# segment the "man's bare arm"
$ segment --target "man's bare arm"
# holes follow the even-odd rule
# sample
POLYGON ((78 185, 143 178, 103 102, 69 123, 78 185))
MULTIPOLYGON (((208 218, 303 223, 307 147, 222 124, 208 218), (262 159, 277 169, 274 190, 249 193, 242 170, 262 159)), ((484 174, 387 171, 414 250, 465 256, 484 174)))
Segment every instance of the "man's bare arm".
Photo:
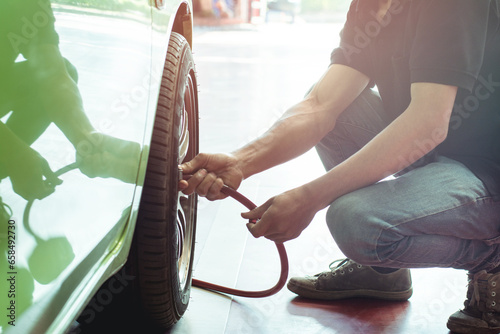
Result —
POLYGON ((457 91, 457 87, 430 83, 413 83, 411 89, 412 100, 407 110, 364 147, 351 157, 322 177, 312 182, 311 186, 317 189, 321 189, 317 194, 323 207, 327 206, 334 200, 342 195, 374 183, 407 167, 428 153, 446 139, 448 131, 449 122, 457 91))
POLYGON ((262 171, 290 160, 304 153, 316 145, 327 133, 333 129, 337 118, 354 100, 366 87, 369 81, 368 77, 358 71, 346 66, 334 64, 330 67, 311 91, 302 101, 288 109, 282 116, 266 133, 256 140, 233 153, 240 163, 245 178, 262 171))
POLYGON ((243 179, 290 160, 304 153, 315 145, 334 127, 337 118, 367 86, 369 78, 360 72, 346 66, 333 64, 328 69, 308 95, 302 101, 288 109, 278 121, 266 132, 260 137, 230 155, 218 154, 201 154, 181 166, 184 172, 188 174, 193 174, 189 182, 181 181, 178 188, 187 194, 195 192, 212 200, 223 198, 220 191, 224 183, 236 189, 243 179))
POLYGON ((256 237, 264 236, 269 239, 278 242, 284 242, 297 237, 310 223, 316 212, 324 208, 341 196, 374 183, 389 175, 401 170, 420 158, 440 144, 447 136, 448 125, 456 94, 457 87, 428 83, 415 83, 411 87, 412 101, 406 111, 371 141, 355 154, 316 180, 272 198, 263 205, 243 215, 244 218, 253 219, 262 218, 255 225, 249 224, 249 230, 256 237), (295 205, 300 202, 300 206, 295 205))

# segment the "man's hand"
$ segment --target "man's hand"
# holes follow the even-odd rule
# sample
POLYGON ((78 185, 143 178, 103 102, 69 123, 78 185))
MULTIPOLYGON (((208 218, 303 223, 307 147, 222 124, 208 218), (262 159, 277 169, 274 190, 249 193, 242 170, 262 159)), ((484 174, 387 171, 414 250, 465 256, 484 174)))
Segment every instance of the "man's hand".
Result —
POLYGON ((248 223, 247 226, 252 235, 257 238, 262 236, 275 242, 280 243, 297 238, 301 233, 310 223, 318 210, 317 206, 311 200, 310 192, 306 190, 306 185, 286 192, 270 199, 267 202, 251 211, 241 214, 244 219, 260 219, 256 224, 248 223))
POLYGON ((225 154, 207 154, 201 153, 190 161, 179 166, 182 170, 184 175, 192 175, 189 180, 182 180, 179 182, 178 189, 187 195, 191 194, 195 192, 199 195, 210 200, 215 200, 227 197, 220 192, 223 186, 226 185, 236 190, 239 186, 244 178, 243 173, 239 165, 238 161, 234 156, 225 154))

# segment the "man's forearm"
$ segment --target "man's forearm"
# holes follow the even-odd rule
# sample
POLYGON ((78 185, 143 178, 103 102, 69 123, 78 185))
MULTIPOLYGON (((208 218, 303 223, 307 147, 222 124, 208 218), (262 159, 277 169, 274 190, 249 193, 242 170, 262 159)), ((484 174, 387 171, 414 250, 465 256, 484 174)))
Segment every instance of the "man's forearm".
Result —
POLYGON ((369 80, 366 76, 351 68, 340 65, 332 65, 305 99, 287 110, 284 114, 264 135, 232 154, 240 161, 240 167, 245 178, 290 160, 306 152, 319 142, 334 126, 338 115, 350 105, 366 86, 369 80))
POLYGON ((320 126, 319 122, 322 116, 314 112, 303 113, 301 110, 314 110, 314 103, 309 100, 304 100, 291 108, 265 133, 254 141, 233 153, 240 163, 240 167, 245 178, 290 160, 304 153, 316 144, 322 138, 324 123, 320 126))

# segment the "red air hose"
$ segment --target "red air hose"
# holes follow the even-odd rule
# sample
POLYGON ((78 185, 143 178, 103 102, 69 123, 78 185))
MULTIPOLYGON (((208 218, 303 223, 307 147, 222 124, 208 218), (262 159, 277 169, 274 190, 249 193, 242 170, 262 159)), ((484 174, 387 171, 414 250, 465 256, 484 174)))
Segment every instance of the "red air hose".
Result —
MULTIPOLYGON (((281 263, 281 271, 279 279, 276 285, 270 289, 259 291, 247 291, 230 288, 207 282, 196 279, 192 279, 192 285, 202 288, 238 296, 256 298, 266 297, 275 294, 281 290, 286 283, 289 269, 288 260, 284 244, 276 243, 281 263)), ((256 208, 256 205, 244 196, 230 187, 224 186, 221 190, 222 193, 233 198, 245 206, 250 210, 256 208)), ((79 167, 77 163, 73 163, 60 169, 54 173, 57 177, 79 167)), ((29 201, 25 209, 24 216, 24 224, 28 231, 32 231, 29 227, 29 214, 33 201, 29 201)), ((182 170, 179 170, 179 179, 189 179, 190 175, 186 175, 182 176, 182 170)), ((256 221, 250 221, 254 223, 256 221)))
MULTIPOLYGON (((276 285, 270 289, 259 291, 248 291, 235 289, 195 279, 192 280, 192 285, 202 288, 238 296, 256 298, 267 297, 277 293, 281 290, 287 281, 289 266, 286 251, 284 245, 279 243, 275 243, 278 250, 281 263, 281 273, 278 281, 276 285)), ((240 193, 231 188, 224 186, 221 190, 222 193, 233 198, 245 206, 250 210, 256 208, 256 205, 240 193)))

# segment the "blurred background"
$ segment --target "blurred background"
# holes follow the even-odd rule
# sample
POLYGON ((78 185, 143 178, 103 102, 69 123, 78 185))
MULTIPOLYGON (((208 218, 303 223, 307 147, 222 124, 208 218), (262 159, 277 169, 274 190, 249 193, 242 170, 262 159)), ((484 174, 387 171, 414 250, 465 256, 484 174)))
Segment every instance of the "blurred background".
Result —
POLYGON ((203 25, 210 24, 260 23, 278 20, 293 23, 296 19, 303 20, 310 20, 319 19, 323 20, 340 15, 346 12, 351 0, 340 0, 336 1, 320 0, 193 0, 195 23, 203 25))

